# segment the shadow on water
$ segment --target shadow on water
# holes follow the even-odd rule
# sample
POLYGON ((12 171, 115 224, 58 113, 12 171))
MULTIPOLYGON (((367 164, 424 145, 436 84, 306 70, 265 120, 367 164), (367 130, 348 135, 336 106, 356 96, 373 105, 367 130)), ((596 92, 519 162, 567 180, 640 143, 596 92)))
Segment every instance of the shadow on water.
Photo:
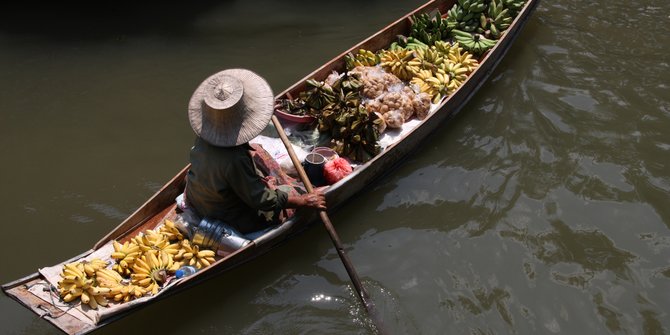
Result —
POLYGON ((576 275, 569 275, 555 274, 555 279, 574 286, 583 287, 599 272, 610 271, 621 279, 632 280, 629 265, 635 260, 636 256, 615 246, 611 239, 601 232, 596 230, 581 230, 572 228, 561 221, 556 220, 550 222, 553 230, 535 235, 531 235, 524 231, 500 231, 501 236, 511 238, 527 246, 536 258, 547 265, 554 265, 562 263, 576 264, 582 268, 583 273, 576 275))

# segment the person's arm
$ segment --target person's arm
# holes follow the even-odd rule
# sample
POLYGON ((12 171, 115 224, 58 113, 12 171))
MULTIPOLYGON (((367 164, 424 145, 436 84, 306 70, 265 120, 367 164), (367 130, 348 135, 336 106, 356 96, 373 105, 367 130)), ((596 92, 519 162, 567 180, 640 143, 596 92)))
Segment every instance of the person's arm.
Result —
POLYGON ((313 192, 297 196, 293 196, 289 195, 287 202, 287 207, 291 208, 302 207, 310 207, 322 210, 326 210, 326 205, 325 196, 321 188, 313 190, 313 192))
POLYGON ((234 184, 234 192, 248 205, 252 208, 266 211, 287 208, 308 207, 325 210, 326 208, 325 196, 323 193, 323 188, 318 188, 309 193, 296 196, 290 195, 278 189, 272 190, 265 185, 260 176, 256 174, 251 157, 245 151, 244 154, 237 155, 234 161, 230 161, 225 172, 225 177, 231 185, 234 184))

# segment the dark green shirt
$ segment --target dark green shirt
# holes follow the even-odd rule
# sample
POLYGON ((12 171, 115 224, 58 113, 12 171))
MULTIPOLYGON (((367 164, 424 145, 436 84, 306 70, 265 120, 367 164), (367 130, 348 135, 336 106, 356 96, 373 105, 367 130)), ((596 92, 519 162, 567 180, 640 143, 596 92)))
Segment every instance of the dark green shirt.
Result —
POLYGON ((194 209, 201 217, 221 220, 235 227, 242 233, 247 233, 263 229, 276 222, 280 210, 286 207, 288 194, 280 190, 270 190, 263 181, 263 174, 256 167, 250 153, 254 149, 248 144, 232 147, 219 147, 212 145, 198 137, 190 153, 190 161, 191 165, 187 177, 186 199, 189 206, 194 209))

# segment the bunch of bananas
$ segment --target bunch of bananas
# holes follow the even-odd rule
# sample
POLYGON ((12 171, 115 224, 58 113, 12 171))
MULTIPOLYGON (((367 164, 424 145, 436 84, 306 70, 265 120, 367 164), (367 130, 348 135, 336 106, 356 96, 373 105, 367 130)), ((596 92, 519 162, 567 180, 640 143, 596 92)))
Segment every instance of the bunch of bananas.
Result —
POLYGON ((525 4, 525 0, 503 0, 503 3, 505 7, 510 9, 510 12, 511 16, 515 17, 525 4))
POLYGON ((448 55, 452 52, 452 48, 454 47, 458 47, 457 43, 456 45, 450 43, 446 41, 437 41, 434 45, 436 51, 441 54, 444 55, 448 55))
POLYGON ((459 3, 455 3, 451 9, 447 11, 447 16, 446 20, 450 31, 454 29, 459 29, 465 31, 474 31, 477 27, 478 23, 474 12, 466 11, 459 3))
POLYGON ((415 37, 409 36, 409 37, 402 35, 398 35, 396 41, 392 42, 391 46, 387 49, 397 51, 397 49, 401 49, 416 50, 424 49, 429 47, 429 45, 420 40, 415 37))
POLYGON ((179 251, 174 257, 175 260, 187 265, 195 266, 198 270, 199 269, 210 266, 215 260, 215 252, 212 250, 205 250, 207 249, 200 250, 199 246, 191 244, 188 240, 181 241, 181 248, 179 251))
POLYGON ((480 13, 486 10, 488 1, 486 0, 458 0, 459 5, 462 7, 465 12, 474 13, 480 13))
POLYGON ((94 258, 89 261, 87 260, 83 260, 80 262, 83 267, 85 273, 88 277, 92 277, 95 276, 96 271, 100 269, 105 268, 109 265, 109 263, 103 260, 98 258, 94 258))
POLYGON ((450 80, 447 86, 446 94, 449 95, 454 92, 457 88, 461 86, 468 76, 469 72, 468 68, 464 66, 460 63, 452 62, 445 62, 440 68, 441 72, 447 75, 450 80))
POLYGON ((504 8, 503 0, 496 2, 496 0, 492 0, 488 8, 486 15, 483 12, 480 17, 480 25, 477 29, 477 32, 498 40, 501 36, 503 31, 508 28, 513 20, 509 8, 504 8))
POLYGON ((383 50, 380 55, 381 59, 381 65, 384 70, 394 75, 404 81, 409 81, 413 77, 412 66, 408 62, 414 58, 414 54, 412 50, 404 49, 400 49, 396 50, 383 50))
POLYGON ((369 50, 363 49, 359 49, 356 54, 352 54, 351 52, 344 56, 345 63, 347 71, 359 66, 374 66, 380 63, 380 57, 376 54, 369 50))
POLYGON ((446 60, 446 54, 438 51, 437 47, 431 45, 431 47, 414 51, 415 58, 408 62, 408 63, 412 70, 417 71, 414 69, 429 69, 433 70, 443 64, 446 60))
POLYGON ((161 250, 156 253, 150 252, 144 253, 141 258, 137 259, 133 265, 133 272, 131 276, 132 283, 141 287, 155 295, 163 284, 167 279, 169 274, 175 272, 181 265, 180 261, 175 263, 171 255, 164 251, 161 250))
POLYGON ((163 225, 159 227, 158 232, 162 234, 170 241, 180 241, 184 239, 183 235, 175 225, 173 221, 166 219, 163 225))
POLYGON ((87 305, 93 309, 108 305, 108 299, 112 299, 117 302, 126 302, 150 293, 156 294, 169 276, 183 264, 187 263, 202 268, 209 266, 216 261, 215 252, 194 246, 181 234, 172 221, 165 220, 163 225, 154 230, 147 230, 123 243, 112 241, 113 251, 110 256, 115 261, 112 265, 101 259, 97 258, 64 264, 61 275, 61 280, 57 283, 59 294, 63 301, 68 302, 80 299, 82 304, 87 305))
POLYGON ((432 98, 432 103, 438 103, 442 98, 448 94, 448 89, 450 81, 449 75, 440 69, 436 70, 438 71, 433 72, 429 70, 421 70, 411 79, 410 83, 417 86, 420 92, 429 94, 432 98))
POLYGON ((123 278, 118 272, 110 269, 101 269, 96 272, 96 280, 101 287, 109 288, 110 292, 107 294, 107 298, 110 298, 117 302, 127 302, 133 299, 141 297, 145 295, 147 291, 144 287, 130 283, 127 279, 123 278))
POLYGON ((471 33, 455 29, 451 31, 451 32, 455 40, 461 45, 468 51, 473 53, 478 56, 482 55, 485 52, 491 48, 496 45, 496 40, 489 39, 482 35, 478 33, 471 33))
POLYGON ((113 244, 114 251, 111 255, 112 259, 116 260, 115 264, 112 265, 112 269, 117 271, 121 275, 129 276, 131 273, 131 268, 135 261, 135 259, 140 257, 142 252, 139 245, 134 241, 136 240, 126 241, 123 245, 114 239, 113 244))
POLYGON ((61 275, 61 280, 57 283, 60 296, 65 302, 71 302, 79 298, 82 304, 87 305, 92 309, 96 309, 100 306, 107 306, 108 302, 105 296, 110 290, 107 288, 96 286, 95 273, 96 270, 92 270, 100 266, 106 267, 107 263, 99 259, 94 259, 88 262, 77 262, 64 264, 61 275), (87 266, 89 271, 93 271, 92 276, 87 273, 87 266))
POLYGON ((454 63, 459 64, 468 69, 467 75, 473 72, 479 65, 479 63, 477 59, 473 57, 472 53, 465 51, 457 42, 449 49, 448 56, 449 60, 454 63))
POLYGON ((423 13, 411 16, 410 19, 411 25, 410 36, 416 38, 424 43, 431 45, 437 41, 442 40, 448 36, 449 29, 447 20, 443 19, 439 11, 435 11, 431 13, 423 13))
POLYGON ((163 251, 169 254, 173 255, 177 253, 180 247, 178 243, 172 243, 166 235, 162 233, 157 230, 151 230, 146 230, 143 234, 139 235, 134 238, 136 245, 137 243, 144 254, 149 253, 153 253, 155 254, 160 251, 163 251))
POLYGON ((331 146, 340 156, 347 157, 358 162, 366 162, 380 152, 381 148, 378 142, 379 136, 378 125, 379 116, 375 113, 368 113, 364 106, 359 105, 354 108, 348 108, 337 114, 333 114, 330 119, 331 126, 329 130, 331 134, 331 146))

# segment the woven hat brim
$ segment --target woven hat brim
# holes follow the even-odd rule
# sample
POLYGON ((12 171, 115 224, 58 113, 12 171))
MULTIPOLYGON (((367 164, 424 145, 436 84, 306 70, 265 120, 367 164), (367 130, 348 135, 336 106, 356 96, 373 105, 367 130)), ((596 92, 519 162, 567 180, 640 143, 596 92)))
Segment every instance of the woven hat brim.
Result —
POLYGON ((270 85, 260 76, 250 70, 242 69, 229 69, 217 73, 209 77, 199 85, 190 99, 188 114, 191 126, 195 133, 206 141, 216 146, 229 147, 240 145, 248 142, 260 134, 269 123, 274 110, 274 97, 270 85), (243 85, 243 94, 238 103, 228 109, 221 111, 211 111, 204 101, 207 94, 219 84, 223 76, 231 76, 237 78, 243 85))

